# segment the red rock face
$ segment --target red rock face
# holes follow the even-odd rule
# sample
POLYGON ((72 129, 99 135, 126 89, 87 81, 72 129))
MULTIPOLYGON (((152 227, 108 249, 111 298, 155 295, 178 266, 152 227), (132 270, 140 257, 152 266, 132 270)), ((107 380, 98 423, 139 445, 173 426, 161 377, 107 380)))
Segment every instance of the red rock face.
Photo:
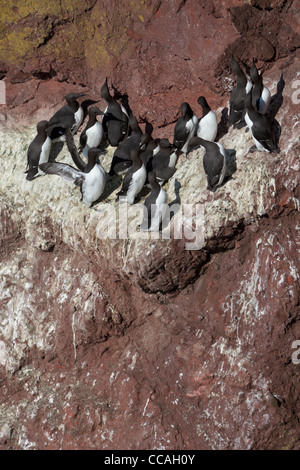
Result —
MULTIPOLYGON (((227 105, 229 91, 233 83, 229 67, 232 53, 250 64, 254 56, 262 70, 269 69, 277 59, 287 58, 288 62, 292 62, 299 44, 299 36, 295 28, 296 2, 254 2, 250 5, 238 0, 227 2, 183 1, 173 0, 169 2, 150 1, 138 7, 116 5, 110 9, 110 2, 99 0, 90 3, 85 10, 67 13, 57 12, 42 19, 40 46, 21 57, 16 56, 7 64, 3 55, 1 68, 6 79, 8 111, 4 114, 9 123, 13 115, 26 124, 30 119, 46 119, 53 109, 61 105, 65 93, 82 87, 89 92, 91 98, 99 99, 100 107, 105 105, 100 95, 100 88, 106 76, 119 91, 129 96, 129 104, 134 114, 148 120, 153 126, 157 137, 167 137, 172 134, 171 124, 178 118, 182 101, 188 101, 197 114, 201 113, 197 100, 198 96, 205 95, 212 107, 227 105), (58 14, 67 17, 63 20, 59 20, 58 14)), ((30 19, 26 17, 22 20, 25 27, 30 19)))
MULTIPOLYGON (((295 28, 296 2, 264 0, 247 3, 240 1, 146 1, 144 10, 126 12, 120 4, 111 9, 111 2, 100 0, 92 2, 78 14, 66 12, 63 21, 51 16, 45 17, 42 46, 29 53, 17 64, 3 63, 1 67, 5 76, 8 106, 2 109, 8 130, 16 117, 25 125, 46 117, 62 104, 64 94, 79 88, 90 91, 90 97, 101 101, 99 91, 106 75, 122 93, 127 93, 134 114, 153 123, 155 136, 171 137, 181 101, 189 101, 196 109, 198 96, 204 94, 213 107, 226 107, 233 82, 229 68, 232 52, 249 63, 255 56, 269 83, 278 83, 282 72, 285 83, 283 96, 279 89, 273 101, 274 112, 280 108, 288 111, 277 115, 281 126, 280 144, 282 159, 276 160, 261 154, 255 157, 258 165, 268 158, 273 191, 265 202, 266 210, 261 216, 247 213, 232 223, 229 217, 207 241, 203 250, 186 251, 183 241, 174 241, 168 252, 158 243, 149 260, 146 254, 125 268, 117 244, 89 246, 83 236, 66 241, 61 227, 49 216, 28 235, 21 216, 20 201, 0 201, 0 250, 3 281, 1 326, 9 335, 0 334, 0 384, 1 388, 0 449, 182 449, 299 449, 299 364, 292 359, 294 341, 300 340, 299 229, 300 180, 299 165, 299 145, 293 141, 299 104, 292 84, 297 79, 299 42, 295 28), (70 24, 76 25, 79 17, 82 25, 87 18, 94 33, 95 49, 79 49, 75 58, 63 58, 49 47, 57 42, 62 48, 70 24), (96 27, 103 33, 108 53, 95 67, 91 53, 101 49, 96 27), (6 348, 14 353, 4 362, 6 348), (122 46, 121 55, 115 48, 117 43, 122 46)), ((121 249, 127 252, 131 247, 124 242, 121 249)), ((83 222, 75 217, 74 226, 83 222)), ((34 217, 40 214, 37 204, 34 217)))
MULTIPOLYGON (((284 209, 272 219, 264 218, 256 225, 246 227, 241 225, 234 230, 220 233, 216 246, 212 248, 196 279, 184 288, 171 292, 147 293, 129 279, 121 278, 112 265, 103 259, 100 267, 92 257, 81 256, 57 240, 53 251, 47 252, 35 249, 34 263, 30 264, 27 252, 31 249, 21 238, 12 243, 8 234, 2 249, 4 263, 22 250, 22 271, 30 266, 30 300, 25 309, 37 304, 46 330, 49 324, 55 325, 49 350, 32 347, 26 351, 20 369, 10 377, 2 376, 1 403, 9 402, 11 416, 7 423, 7 431, 1 437, 1 448, 72 449, 151 449, 164 447, 168 449, 257 449, 298 448, 297 379, 300 367, 291 361, 292 345, 299 332, 299 258, 294 256, 294 244, 299 238, 299 213, 285 204, 284 209), (84 278, 93 276, 93 284, 85 285, 84 278), (64 283, 71 283, 67 296, 64 283), (80 303, 76 304, 76 295, 80 291, 80 303), (18 421, 13 416, 17 411, 18 421)), ((176 255, 184 260, 184 250, 176 255)))

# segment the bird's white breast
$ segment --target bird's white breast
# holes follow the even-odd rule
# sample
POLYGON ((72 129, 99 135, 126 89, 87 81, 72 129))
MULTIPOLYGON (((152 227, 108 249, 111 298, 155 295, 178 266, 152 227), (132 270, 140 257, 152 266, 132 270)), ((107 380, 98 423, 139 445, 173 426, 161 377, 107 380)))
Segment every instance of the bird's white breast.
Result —
POLYGON ((184 145, 181 150, 183 152, 187 153, 188 149, 188 145, 191 139, 195 134, 198 123, 198 119, 196 115, 194 114, 192 118, 186 123, 186 129, 189 133, 188 137, 184 145))
POLYGON ((45 141, 42 146, 40 155, 39 164, 45 163, 48 162, 51 149, 51 140, 49 136, 48 135, 45 141))
POLYGON ((250 118, 247 111, 246 110, 245 117, 245 121, 249 128, 251 132, 252 136, 253 139, 256 146, 259 151, 264 151, 269 152, 269 150, 265 149, 259 141, 254 137, 252 129, 253 125, 253 123, 250 118))
POLYGON ((197 133, 197 137, 199 137, 212 142, 215 140, 217 133, 218 126, 218 122, 217 117, 215 112, 211 110, 211 111, 201 119, 200 119, 198 128, 197 133))
POLYGON ((159 229, 160 224, 164 217, 166 210, 166 204, 167 198, 165 190, 162 187, 155 202, 156 203, 151 205, 151 213, 154 217, 151 217, 151 223, 149 229, 149 231, 158 231, 159 229))
POLYGON ((215 143, 218 145, 218 146, 222 155, 223 155, 223 166, 220 175, 218 183, 218 186, 221 185, 224 179, 226 172, 226 151, 222 145, 218 142, 215 143))
POLYGON ((98 147, 102 139, 103 135, 103 127, 101 123, 97 122, 95 124, 86 131, 87 141, 86 139, 86 144, 83 150, 83 154, 87 159, 88 157, 88 151, 89 149, 94 147, 98 147))
POLYGON ((264 87, 262 93, 260 103, 260 108, 259 110, 261 114, 265 114, 266 111, 270 102, 271 96, 271 94, 268 88, 266 87, 264 87))
MULTIPOLYGON (((50 153, 51 149, 51 144, 52 144, 51 140, 49 136, 48 135, 45 141, 42 146, 39 161, 39 165, 43 163, 47 163, 49 160, 50 153)), ((41 171, 43 170, 38 169, 38 174, 43 174, 45 173, 41 171)))
POLYGON ((90 172, 85 175, 84 181, 82 187, 83 198, 83 202, 89 205, 100 197, 104 190, 106 182, 106 174, 104 169, 100 164, 96 164, 90 172))
POLYGON ((249 79, 247 81, 246 87, 245 89, 247 95, 249 92, 252 88, 252 83, 249 79))
POLYGON ((174 167, 176 165, 177 159, 177 152, 175 151, 170 155, 169 164, 168 166, 170 167, 174 167))
POLYGON ((83 120, 84 114, 83 110, 81 106, 79 106, 78 110, 77 110, 74 115, 75 121, 74 127, 73 125, 72 130, 73 133, 77 131, 81 124, 83 120))
POLYGON ((121 201, 125 201, 130 204, 133 204, 136 196, 142 189, 144 185, 146 179, 147 173, 144 164, 143 164, 140 169, 135 172, 132 176, 132 177, 126 196, 121 196, 120 199, 121 201))

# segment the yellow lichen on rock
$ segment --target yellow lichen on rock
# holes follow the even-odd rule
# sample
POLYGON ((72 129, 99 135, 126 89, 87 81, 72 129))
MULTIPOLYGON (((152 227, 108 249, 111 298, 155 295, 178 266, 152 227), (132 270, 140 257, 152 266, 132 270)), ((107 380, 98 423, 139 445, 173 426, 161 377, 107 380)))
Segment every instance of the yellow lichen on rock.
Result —
POLYGON ((9 64, 18 64, 26 58, 36 55, 36 50, 38 46, 42 45, 52 30, 54 21, 67 21, 63 27, 59 26, 56 40, 46 44, 46 47, 42 54, 54 58, 65 59, 83 54, 84 49, 83 44, 85 37, 85 29, 83 28, 85 17, 81 14, 93 4, 91 0, 83 4, 79 0, 73 1, 63 0, 59 2, 52 0, 47 2, 43 2, 36 0, 28 0, 21 2, 17 7, 12 0, 8 0, 5 5, 1 8, 0 17, 0 60, 9 64))

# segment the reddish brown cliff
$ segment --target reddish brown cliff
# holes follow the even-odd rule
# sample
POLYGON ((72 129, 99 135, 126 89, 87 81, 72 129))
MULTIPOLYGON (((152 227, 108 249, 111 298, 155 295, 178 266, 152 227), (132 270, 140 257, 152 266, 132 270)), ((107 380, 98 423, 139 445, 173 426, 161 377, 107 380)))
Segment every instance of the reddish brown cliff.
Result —
POLYGON ((61 2, 22 2, 22 7, 13 7, 13 2, 9 1, 3 10, 1 20, 2 28, 0 62, 0 70, 6 82, 8 111, 5 119, 16 116, 25 123, 31 118, 48 118, 50 108, 60 106, 67 91, 84 87, 104 107, 100 94, 100 88, 106 76, 119 91, 129 96, 129 104, 134 114, 149 120, 158 136, 170 133, 173 129, 157 130, 174 122, 178 116, 181 103, 186 100, 200 113, 197 99, 200 94, 205 95, 213 107, 226 105, 233 78, 229 70, 232 52, 249 64, 254 56, 263 71, 273 67, 274 61, 280 60, 283 68, 294 61, 299 45, 299 33, 296 28, 297 1, 253 1, 233 0, 229 2, 188 0, 115 2, 112 9, 110 0, 90 0, 84 3, 65 0, 61 2), (37 5, 34 12, 32 3, 37 5))

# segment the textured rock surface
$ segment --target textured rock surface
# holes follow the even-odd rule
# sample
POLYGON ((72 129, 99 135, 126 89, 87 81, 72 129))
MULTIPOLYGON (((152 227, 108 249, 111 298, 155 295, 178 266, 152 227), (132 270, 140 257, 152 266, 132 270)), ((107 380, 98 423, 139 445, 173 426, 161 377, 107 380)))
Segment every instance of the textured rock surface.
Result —
POLYGON ((167 137, 173 126, 168 127, 177 119, 182 101, 189 101, 196 113, 202 113, 197 102, 198 95, 205 95, 213 107, 227 104, 227 94, 233 84, 230 68, 231 54, 235 53, 244 61, 251 61, 254 56, 262 70, 271 68, 275 60, 280 59, 288 63, 293 62, 300 42, 295 19, 298 10, 297 1, 250 1, 238 0, 222 1, 170 0, 166 2, 158 0, 146 0, 115 2, 114 8, 110 8, 112 2, 105 0, 90 0, 86 2, 61 0, 47 2, 23 0, 22 6, 15 7, 13 0, 8 0, 0 15, 0 78, 5 77, 8 109, 3 118, 12 126, 11 117, 17 115, 18 119, 28 123, 29 116, 44 120, 49 114, 49 109, 59 107, 67 91, 82 87, 103 104, 100 94, 100 88, 106 76, 120 92, 129 96, 129 104, 135 114, 147 119, 154 127, 160 138, 162 133, 167 137))
MULTIPOLYGON (((255 8, 241 1, 223 2, 202 2, 199 14, 193 10, 194 1, 172 2, 173 11, 163 2, 132 2, 114 12, 102 1, 78 2, 48 2, 47 11, 31 12, 31 2, 24 2, 17 12, 7 6, 2 25, 13 11, 21 20, 11 17, 10 33, 24 38, 26 24, 34 21, 41 26, 32 32, 22 47, 2 58, 9 94, 8 107, 2 110, 7 121, 0 140, 0 159, 3 175, 0 190, 0 264, 0 449, 299 449, 299 365, 292 362, 293 342, 300 339, 299 231, 300 221, 299 105, 294 85, 299 68, 296 37, 293 28, 294 2, 254 2, 255 8), (105 216, 104 207, 120 212, 115 197, 118 187, 113 181, 107 188, 103 202, 91 210, 80 204, 78 189, 55 177, 43 176, 30 183, 25 180, 26 150, 35 130, 29 116, 38 117, 61 104, 60 96, 81 83, 91 89, 95 79, 110 72, 119 89, 128 92, 133 111, 147 117, 160 137, 171 131, 178 104, 184 99, 196 100, 203 88, 211 97, 222 125, 231 85, 224 67, 237 47, 249 61, 255 50, 265 69, 265 80, 274 97, 271 108, 281 129, 279 155, 248 154, 252 136, 243 129, 220 133, 220 140, 226 148, 235 149, 236 170, 231 179, 213 194, 207 192, 200 150, 179 159, 177 172, 167 186, 169 204, 179 199, 175 180, 180 183, 180 202, 198 208, 199 249, 186 250, 191 234, 186 230, 183 239, 172 238, 147 240, 127 234, 118 225, 115 240, 102 237, 107 225, 114 230, 112 213, 105 216), (79 35, 75 67, 71 63, 70 38, 77 30, 83 31, 88 18, 103 34, 93 27, 93 49, 79 35), (91 65, 95 50, 103 52, 103 75, 91 65), (24 116, 22 131, 13 130, 11 116, 24 116), (50 105, 37 109, 49 90, 56 92, 50 105), (221 33, 214 42, 209 24, 221 33), (267 42, 253 40, 256 30, 267 42), (65 57, 61 45, 66 44, 69 53, 65 57), (203 57, 198 69, 194 58, 203 57), (162 65, 167 52, 168 69, 162 65), (149 59, 152 73, 147 75, 149 59), (251 48, 244 47, 251 38, 251 48)), ((133 228, 138 224, 134 206, 128 216, 133 228)), ((72 163, 65 148, 58 160, 72 163)), ((112 148, 103 162, 108 170, 112 148)), ((180 211, 172 220, 171 227, 179 220, 180 211)), ((187 217, 185 227, 194 222, 187 217)))

